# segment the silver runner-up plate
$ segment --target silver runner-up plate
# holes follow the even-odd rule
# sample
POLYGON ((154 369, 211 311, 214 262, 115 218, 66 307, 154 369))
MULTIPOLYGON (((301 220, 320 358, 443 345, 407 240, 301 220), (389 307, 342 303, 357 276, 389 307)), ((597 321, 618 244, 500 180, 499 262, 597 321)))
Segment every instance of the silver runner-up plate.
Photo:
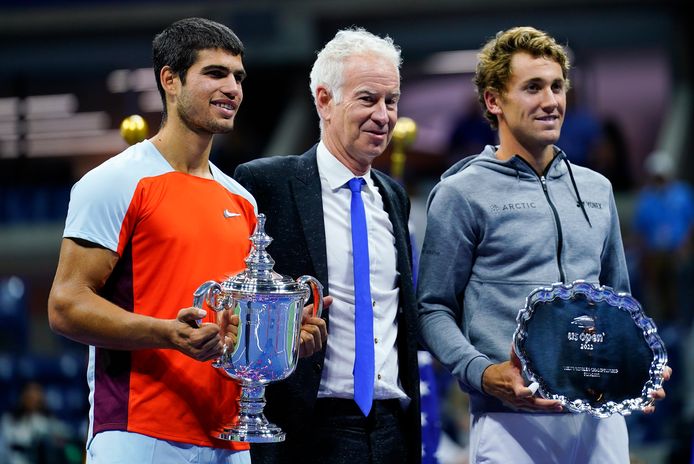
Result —
POLYGON ((645 315, 639 302, 628 293, 616 293, 609 287, 595 285, 579 280, 569 284, 557 283, 533 290, 526 299, 525 307, 518 312, 513 344, 522 366, 524 376, 530 381, 538 383, 538 391, 542 397, 560 401, 564 408, 573 413, 588 413, 601 419, 616 413, 627 415, 654 403, 651 393, 662 387, 664 369, 667 364, 667 353, 653 320, 645 315))

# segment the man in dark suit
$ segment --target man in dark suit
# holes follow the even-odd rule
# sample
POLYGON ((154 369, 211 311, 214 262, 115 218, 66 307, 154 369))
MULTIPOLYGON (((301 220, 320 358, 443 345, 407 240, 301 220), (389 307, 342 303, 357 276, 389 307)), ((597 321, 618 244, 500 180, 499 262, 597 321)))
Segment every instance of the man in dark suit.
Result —
POLYGON ((396 121, 400 87, 400 51, 389 37, 381 38, 360 29, 340 30, 318 55, 311 72, 311 89, 320 119, 321 141, 302 155, 259 159, 240 165, 233 176, 255 196, 259 211, 267 215, 266 232, 275 239, 268 249, 275 262, 275 271, 296 277, 307 273, 319 279, 333 299, 329 311, 327 345, 320 351, 299 361, 296 371, 287 379, 267 386, 265 415, 288 434, 285 443, 252 445, 253 464, 318 463, 328 464, 413 463, 421 462, 421 436, 416 333, 416 303, 413 289, 408 222, 410 203, 404 189, 391 178, 371 168, 372 161, 386 150, 396 121), (364 230, 365 246, 356 232, 360 226, 364 230), (359 213, 366 224, 355 226, 359 213))

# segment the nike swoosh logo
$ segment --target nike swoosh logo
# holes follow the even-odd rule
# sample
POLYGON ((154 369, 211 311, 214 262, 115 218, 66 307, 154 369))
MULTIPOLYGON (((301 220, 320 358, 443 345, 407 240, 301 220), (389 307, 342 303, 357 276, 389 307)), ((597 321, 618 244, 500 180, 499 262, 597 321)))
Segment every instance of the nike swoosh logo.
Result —
POLYGON ((240 213, 236 213, 232 212, 227 209, 225 209, 223 213, 224 217, 227 218, 231 218, 240 216, 240 213))

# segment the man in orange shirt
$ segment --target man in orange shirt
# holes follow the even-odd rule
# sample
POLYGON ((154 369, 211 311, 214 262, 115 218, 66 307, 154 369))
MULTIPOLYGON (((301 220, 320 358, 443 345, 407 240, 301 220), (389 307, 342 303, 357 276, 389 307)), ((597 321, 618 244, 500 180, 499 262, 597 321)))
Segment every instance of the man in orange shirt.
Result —
MULTIPOLYGON (((160 131, 90 171, 73 187, 58 267, 48 303, 50 325, 55 332, 89 345, 90 424, 87 445, 87 463, 146 462, 181 462, 250 463, 247 444, 218 440, 216 434, 236 413, 239 386, 208 362, 221 354, 227 329, 216 324, 214 315, 191 306, 193 292, 203 281, 220 280, 243 269, 256 219, 256 203, 250 193, 208 161, 214 135, 231 131, 243 97, 242 82, 245 76, 242 43, 228 27, 202 18, 189 18, 174 23, 153 39, 154 72, 165 107, 160 131), (204 319, 199 328, 194 321, 204 319)), ((309 319, 302 334, 304 356, 321 347, 326 335, 323 320, 309 319)))

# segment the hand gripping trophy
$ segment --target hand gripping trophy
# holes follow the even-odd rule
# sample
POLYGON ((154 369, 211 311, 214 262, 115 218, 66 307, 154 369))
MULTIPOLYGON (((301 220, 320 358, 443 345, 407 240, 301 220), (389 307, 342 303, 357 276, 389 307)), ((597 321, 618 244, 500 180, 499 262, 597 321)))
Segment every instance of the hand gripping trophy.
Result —
POLYGON ((263 416, 265 386, 271 382, 285 379, 295 370, 299 356, 300 336, 303 306, 311 292, 313 299, 314 316, 320 317, 322 310, 322 284, 312 276, 301 276, 296 281, 273 272, 274 261, 265 250, 272 240, 264 231, 266 217, 259 213, 255 233, 251 236, 252 250, 246 260, 247 269, 221 282, 209 281, 202 284, 194 293, 194 307, 202 308, 204 301, 216 311, 218 324, 223 325, 232 313, 239 316, 238 336, 233 347, 226 346, 223 355, 212 364, 221 369, 241 384, 241 394, 239 404, 239 415, 218 435, 221 439, 246 442, 263 443, 284 441, 285 433, 278 427, 270 422, 263 416))

